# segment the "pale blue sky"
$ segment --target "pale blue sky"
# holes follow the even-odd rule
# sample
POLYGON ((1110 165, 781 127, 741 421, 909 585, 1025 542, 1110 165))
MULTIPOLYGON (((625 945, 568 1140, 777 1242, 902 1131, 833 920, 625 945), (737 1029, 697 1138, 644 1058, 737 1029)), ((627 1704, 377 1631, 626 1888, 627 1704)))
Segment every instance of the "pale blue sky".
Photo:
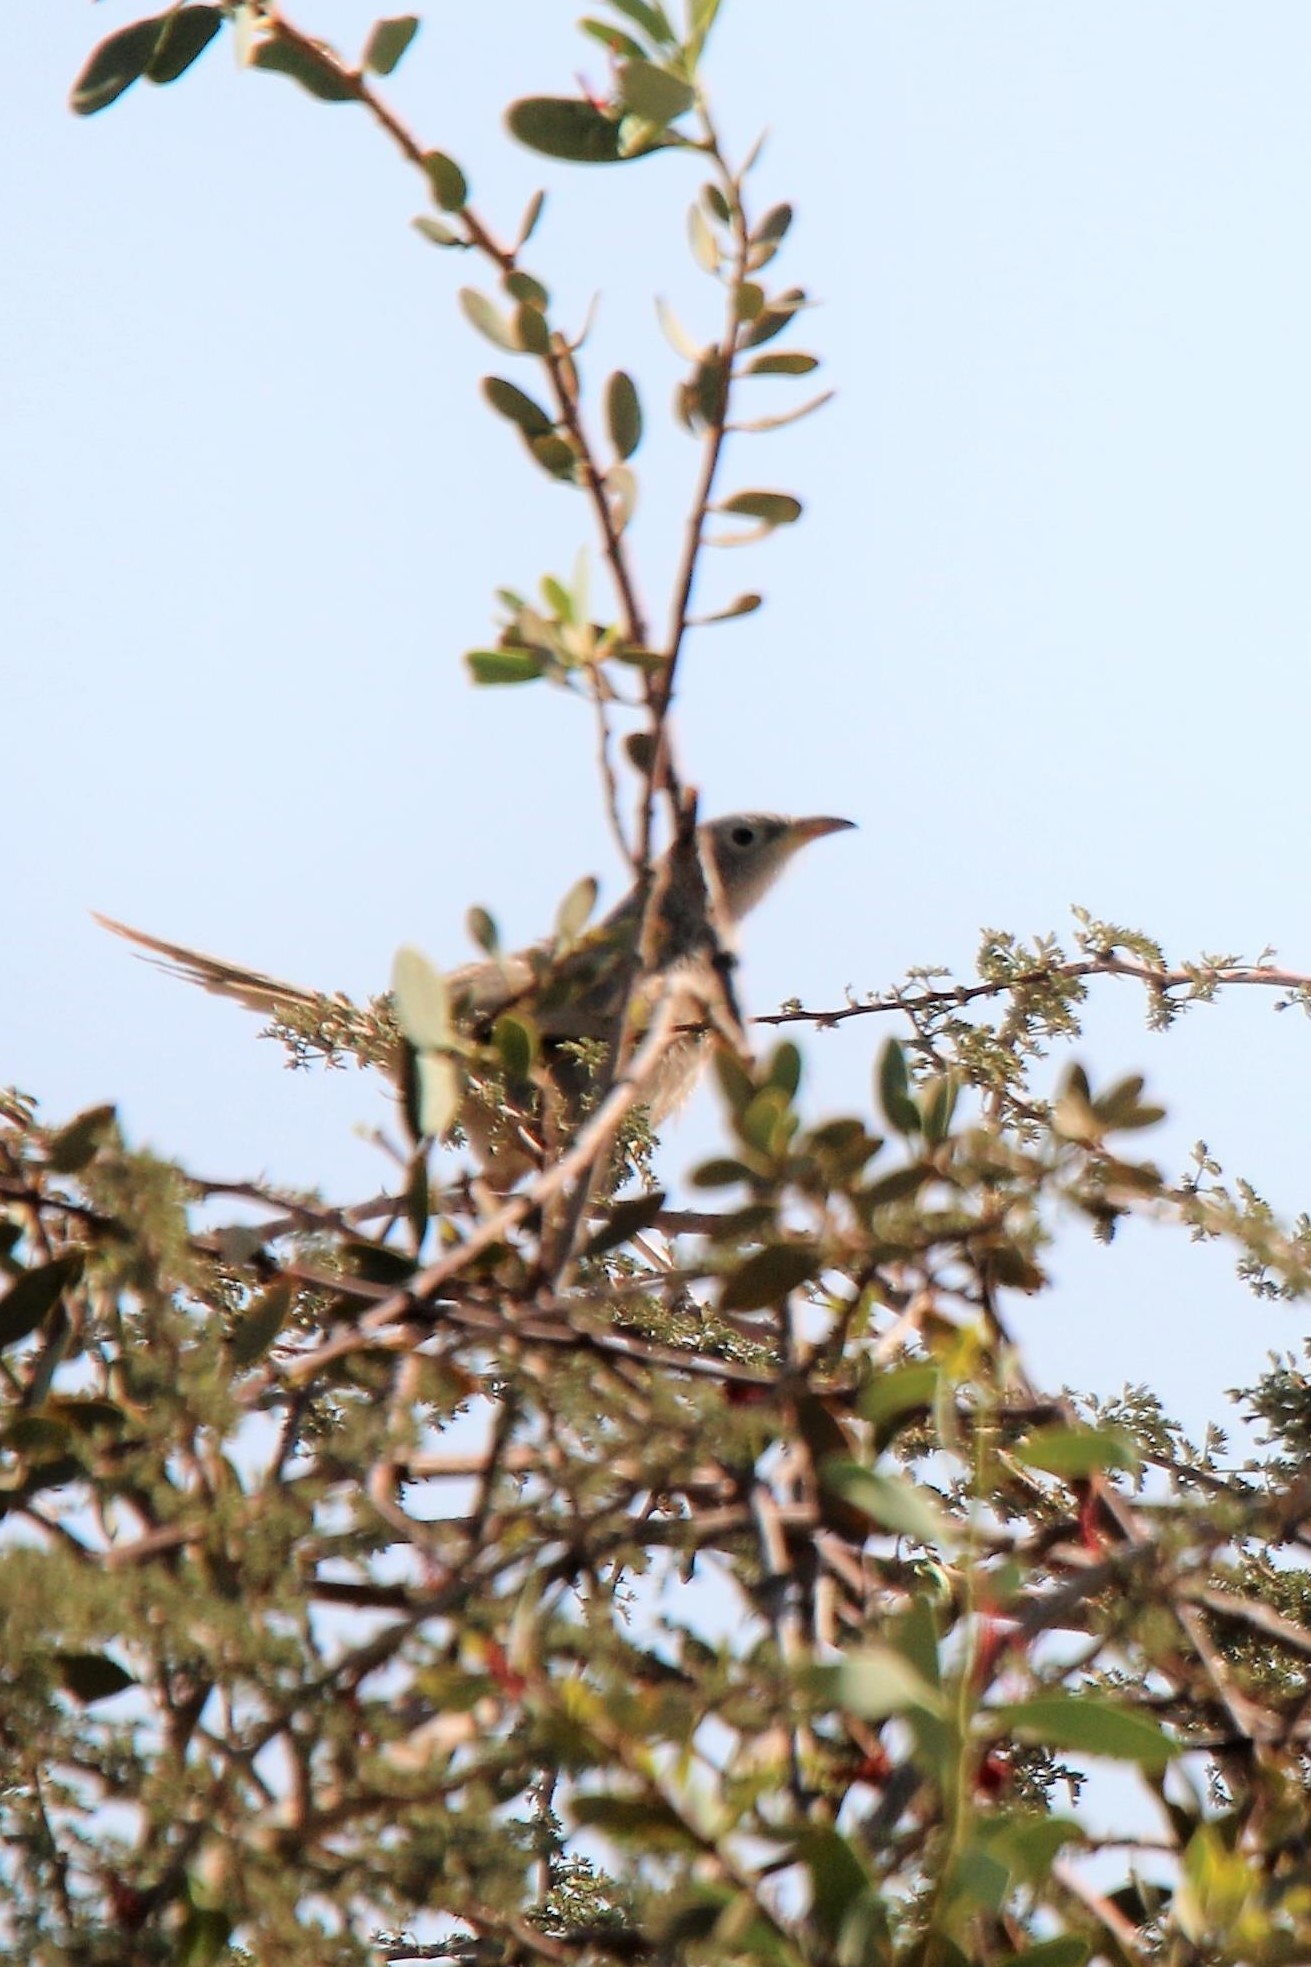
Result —
MULTIPOLYGON (((822 301, 795 341, 823 353, 837 404, 796 430, 742 444, 725 482, 786 487, 807 501, 801 527, 711 564, 705 599, 763 587, 768 609, 693 642, 679 701, 682 752, 708 812, 749 805, 850 814, 862 831, 819 845, 751 927, 744 984, 754 1007, 886 985, 913 962, 968 962, 980 925, 1063 931, 1071 901, 1151 930, 1180 954, 1277 946, 1287 964, 1311 970, 1305 873, 1311 299, 1307 233, 1311 14, 1289 0, 1238 13, 1218 0, 844 6, 729 0, 707 72, 732 142, 771 127, 757 197, 794 201, 799 218, 779 271, 822 301)), ((221 1176, 252 1170, 344 1195, 377 1180, 377 1156, 349 1131, 388 1118, 368 1079, 286 1074, 243 1013, 152 975, 89 923, 91 907, 303 981, 365 993, 383 984, 400 941, 461 961, 467 904, 484 902, 514 940, 537 934, 580 871, 618 879, 597 799, 586 715, 549 692, 473 693, 458 656, 488 636, 494 587, 569 569, 585 518, 581 501, 534 473, 475 387, 499 361, 455 311, 454 290, 481 270, 410 232, 420 187, 360 113, 316 105, 280 77, 238 74, 223 43, 174 88, 137 90, 90 122, 67 113, 66 90, 92 43, 134 10, 14 0, 0 14, 3 304, 0 308, 0 633, 6 795, 25 852, 9 864, 11 955, 0 976, 1 1076, 40 1093, 52 1118, 115 1096, 134 1135, 221 1176)), ((613 173, 548 166, 503 136, 501 105, 605 73, 556 0, 434 10, 391 90, 415 130, 465 164, 480 210, 506 232, 538 183, 551 189, 533 263, 577 316, 603 291, 589 378, 621 362, 639 378, 648 413, 638 545, 658 614, 695 453, 664 415, 680 365, 653 324, 653 290, 709 334, 717 296, 688 259, 683 222, 696 168, 666 157, 613 173)), ((1054 1261, 1064 1289, 1021 1315, 1044 1373, 1106 1390, 1145 1377, 1198 1421, 1276 1345, 1297 1344, 1305 1313, 1253 1304, 1217 1253, 1135 1230, 1109 1255, 1067 1240, 1054 1261)), ((1142 1067, 1173 1113, 1153 1147, 1173 1171, 1197 1134, 1289 1211, 1311 1200, 1304 1121, 1311 1028, 1237 993, 1163 1040, 1143 1032, 1130 992, 1105 986, 1085 1055, 1100 1072, 1142 1067)), ((813 1108, 862 1104, 883 1021, 810 1041, 813 1108)), ((299 23, 357 48, 372 16, 346 0, 304 0, 299 23)), ((668 1140, 671 1174, 707 1148, 714 1115, 703 1103, 668 1140)), ((792 385, 760 385, 761 408, 781 407, 792 385)))

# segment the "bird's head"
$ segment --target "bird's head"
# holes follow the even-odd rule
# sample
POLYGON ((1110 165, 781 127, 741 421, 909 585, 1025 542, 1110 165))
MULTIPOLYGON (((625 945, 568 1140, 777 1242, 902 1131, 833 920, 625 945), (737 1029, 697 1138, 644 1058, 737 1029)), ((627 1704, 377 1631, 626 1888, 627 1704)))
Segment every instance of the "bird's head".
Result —
POLYGON ((732 922, 738 923, 762 899, 794 854, 810 841, 854 826, 855 822, 835 817, 792 818, 766 813, 739 813, 704 822, 698 832, 703 855, 709 859, 722 893, 724 905, 732 922))

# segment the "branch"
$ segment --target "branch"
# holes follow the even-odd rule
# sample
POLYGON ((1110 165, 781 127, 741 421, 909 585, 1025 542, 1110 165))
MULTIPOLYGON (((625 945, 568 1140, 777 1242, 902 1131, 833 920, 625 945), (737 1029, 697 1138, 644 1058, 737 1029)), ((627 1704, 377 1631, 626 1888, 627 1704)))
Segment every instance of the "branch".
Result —
POLYGON ((894 1012, 960 1008, 979 1000, 1096 976, 1118 976, 1133 979, 1160 995, 1187 988, 1198 1001, 1204 1001, 1213 989, 1228 985, 1249 985, 1286 990, 1295 995, 1311 994, 1311 975, 1263 965, 1188 965, 1167 968, 1108 954, 1033 967, 1007 977, 970 985, 958 984, 914 992, 904 986, 862 1002, 824 1010, 792 1008, 752 1018, 754 1023, 776 1027, 804 1021, 823 1029, 860 1017, 894 1012))

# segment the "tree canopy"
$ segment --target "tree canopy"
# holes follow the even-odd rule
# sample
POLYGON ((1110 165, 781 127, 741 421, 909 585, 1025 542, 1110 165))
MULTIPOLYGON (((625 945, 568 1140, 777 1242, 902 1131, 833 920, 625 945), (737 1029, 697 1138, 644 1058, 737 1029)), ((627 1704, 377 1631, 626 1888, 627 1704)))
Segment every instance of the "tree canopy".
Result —
POLYGON ((1266 1445, 1236 1465, 1218 1429, 1193 1442, 1145 1388, 1110 1403, 1036 1385, 1010 1329, 1016 1295, 1054 1291, 1045 1258, 1062 1224, 1106 1242, 1131 1217, 1169 1236, 1226 1241, 1246 1289, 1297 1298, 1311 1282, 1311 1224, 1286 1225, 1203 1149, 1182 1181, 1148 1158, 1159 1109, 1136 1072, 1095 1084, 1075 1051, 1090 990, 1138 989, 1154 1027, 1239 987, 1306 1010, 1311 980, 1270 963, 1171 956, 1143 933, 1081 915, 1067 943, 985 932, 971 977, 921 970, 881 990, 745 1020, 734 981, 735 893, 678 756, 669 711, 703 632, 758 608, 754 589, 706 620, 694 599, 703 558, 726 543, 762 545, 803 513, 745 442, 822 408, 787 204, 757 204, 753 153, 728 154, 710 94, 717 1, 614 0, 582 29, 608 63, 605 92, 512 102, 507 131, 529 150, 598 170, 665 172, 719 315, 708 341, 662 312, 685 371, 672 409, 696 459, 665 607, 649 609, 629 536, 650 413, 629 371, 588 372, 588 324, 558 313, 535 245, 541 198, 509 217, 479 207, 466 166, 403 124, 385 92, 420 23, 388 18, 345 53, 265 0, 181 5, 115 29, 87 58, 71 106, 91 116, 142 83, 175 86, 219 42, 321 102, 355 107, 417 179, 422 236, 450 260, 463 321, 495 351, 482 393, 539 473, 576 496, 581 548, 572 574, 498 594, 498 627, 464 657, 472 687, 567 692, 633 887, 625 905, 594 926, 595 883, 574 885, 540 948, 507 953, 486 910, 470 910, 477 967, 445 974, 414 948, 399 952, 390 991, 364 1006, 156 945, 200 981, 258 1009, 295 1064, 354 1060, 396 1092, 396 1179, 350 1204, 262 1183, 207 1180, 128 1141, 110 1105, 50 1124, 24 1091, 0 1100, 0 1510, 3 1958, 36 1963, 706 1962, 1076 1967, 1083 1961, 1296 1963, 1311 1947, 1305 1371, 1282 1359, 1242 1396, 1266 1445), (674 1195, 652 1173, 670 1059, 707 1064, 721 1093, 723 1142, 674 1195), (802 1044, 807 1028, 860 1019, 880 1034, 874 1080, 835 1115, 808 1110, 802 1044), (741 407, 755 381, 778 390, 773 413, 741 407))

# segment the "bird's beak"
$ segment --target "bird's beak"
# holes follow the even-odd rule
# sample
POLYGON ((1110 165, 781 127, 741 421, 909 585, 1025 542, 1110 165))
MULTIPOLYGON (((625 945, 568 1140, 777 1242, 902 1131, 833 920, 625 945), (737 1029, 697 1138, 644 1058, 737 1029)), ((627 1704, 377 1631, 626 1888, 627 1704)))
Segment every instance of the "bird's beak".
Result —
POLYGON ((857 824, 848 819, 838 817, 818 816, 791 821, 791 831, 800 845, 838 831, 853 829, 857 824))

